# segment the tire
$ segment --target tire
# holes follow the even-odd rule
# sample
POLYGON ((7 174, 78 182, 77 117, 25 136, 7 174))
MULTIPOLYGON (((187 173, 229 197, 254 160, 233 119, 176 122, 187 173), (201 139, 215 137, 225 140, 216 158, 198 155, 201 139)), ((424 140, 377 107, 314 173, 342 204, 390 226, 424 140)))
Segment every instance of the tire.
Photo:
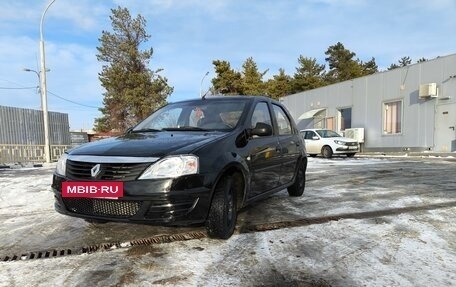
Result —
POLYGON ((289 196, 297 197, 302 195, 304 191, 305 187, 305 174, 306 168, 302 160, 299 164, 297 174, 295 180, 293 184, 287 188, 289 196))
POLYGON ((353 158, 355 155, 355 153, 351 153, 346 155, 348 156, 346 157, 353 158))
POLYGON ((330 146, 324 146, 322 149, 321 154, 322 152, 323 157, 327 158, 331 158, 333 154, 333 152, 330 146))
POLYGON ((210 238, 228 239, 233 233, 235 228, 237 217, 237 202, 236 198, 237 192, 231 176, 223 176, 217 184, 206 223, 206 230, 210 238))

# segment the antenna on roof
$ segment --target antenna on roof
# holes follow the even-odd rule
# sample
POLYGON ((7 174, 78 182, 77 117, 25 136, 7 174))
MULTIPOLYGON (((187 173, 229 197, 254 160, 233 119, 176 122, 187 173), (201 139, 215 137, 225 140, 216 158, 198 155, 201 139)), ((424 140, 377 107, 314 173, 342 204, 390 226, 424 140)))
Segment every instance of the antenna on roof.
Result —
POLYGON ((203 77, 202 77, 200 85, 200 98, 201 96, 204 100, 205 94, 203 97, 202 90, 202 85, 205 78, 209 73, 209 71, 207 71, 203 77))
POLYGON ((209 93, 210 91, 210 89, 208 89, 208 90, 202 97, 203 101, 209 93))

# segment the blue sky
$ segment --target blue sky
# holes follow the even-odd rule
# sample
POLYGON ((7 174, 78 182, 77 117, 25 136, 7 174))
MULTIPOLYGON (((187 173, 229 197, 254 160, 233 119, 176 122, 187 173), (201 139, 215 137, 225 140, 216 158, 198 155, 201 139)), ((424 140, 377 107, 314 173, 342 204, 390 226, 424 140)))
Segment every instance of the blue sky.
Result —
MULTIPOLYGON (((101 107, 103 90, 97 77, 102 65, 95 59, 102 30, 111 30, 110 19, 111 9, 119 6, 128 8, 133 17, 140 13, 147 21, 147 30, 151 37, 147 45, 155 50, 150 65, 150 69, 164 68, 162 75, 167 77, 170 85, 174 86, 174 92, 168 100, 173 101, 198 97, 202 78, 209 70, 209 74, 203 81, 203 91, 209 88, 211 78, 215 76, 212 61, 217 59, 229 61, 234 69, 241 69, 243 61, 252 56, 261 71, 270 69, 263 79, 267 79, 278 73, 278 68, 284 68, 287 74, 293 75, 299 55, 316 58, 320 64, 324 64, 325 52, 330 45, 341 42, 361 60, 367 61, 374 57, 380 69, 384 70, 403 56, 410 56, 414 62, 423 56, 428 59, 456 53, 456 0, 386 0, 382 1, 368 0, 248 0, 215 0, 211 1, 197 0, 104 0, 57 0, 47 12, 43 28, 46 52, 46 65, 51 71, 47 73, 48 102, 49 110, 68 113, 71 129, 92 128, 94 118, 101 116, 96 107, 101 107)), ((23 71, 23 67, 39 71, 39 25, 41 16, 49 0, 1 0, 0 5, 0 105, 40 109, 40 99, 35 88, 38 84, 37 74, 23 71)))

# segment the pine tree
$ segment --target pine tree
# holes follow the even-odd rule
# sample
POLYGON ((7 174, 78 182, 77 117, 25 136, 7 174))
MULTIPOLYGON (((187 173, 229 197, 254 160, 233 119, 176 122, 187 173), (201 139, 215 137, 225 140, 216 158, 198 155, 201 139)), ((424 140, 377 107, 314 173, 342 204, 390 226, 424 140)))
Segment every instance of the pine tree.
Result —
POLYGON ((263 82, 262 78, 266 74, 268 70, 263 72, 259 72, 256 64, 252 57, 250 57, 244 62, 243 66, 242 77, 242 93, 240 94, 247 95, 266 95, 266 86, 263 82))
POLYGON ((156 109, 166 104, 167 98, 174 89, 167 84, 167 79, 159 75, 160 69, 153 71, 148 68, 149 62, 153 53, 153 49, 140 50, 140 46, 149 40, 150 36, 145 30, 146 20, 140 15, 132 19, 128 9, 119 7, 111 10, 113 16, 110 16, 113 32, 103 31, 99 40, 101 45, 97 48, 98 52, 97 57, 98 61, 103 62, 102 71, 98 74, 102 86, 105 90, 103 100, 102 117, 96 119, 95 129, 99 131, 122 131, 140 121, 156 109))
POLYGON ((297 67, 292 82, 292 92, 295 93, 317 88, 325 85, 325 65, 318 64, 316 58, 308 58, 300 55, 298 59, 299 67, 297 67))
POLYGON ((274 75, 272 79, 268 80, 267 85, 267 96, 268 96, 274 99, 278 99, 287 95, 291 94, 291 88, 292 78, 289 76, 285 74, 285 70, 281 68, 279 69, 279 73, 278 75, 274 75))
POLYGON ((234 71, 231 67, 229 62, 221 60, 214 60, 213 63, 215 69, 216 77, 211 80, 213 86, 212 90, 216 93, 228 95, 242 94, 242 88, 241 73, 234 71))
POLYGON ((342 43, 338 42, 338 43, 334 45, 329 47, 325 53, 328 57, 324 59, 329 63, 329 71, 326 78, 329 83, 335 83, 343 81, 349 80, 371 74, 377 72, 378 68, 375 62, 375 60, 373 57, 369 62, 364 63, 357 58, 355 58, 356 54, 345 48, 342 43))

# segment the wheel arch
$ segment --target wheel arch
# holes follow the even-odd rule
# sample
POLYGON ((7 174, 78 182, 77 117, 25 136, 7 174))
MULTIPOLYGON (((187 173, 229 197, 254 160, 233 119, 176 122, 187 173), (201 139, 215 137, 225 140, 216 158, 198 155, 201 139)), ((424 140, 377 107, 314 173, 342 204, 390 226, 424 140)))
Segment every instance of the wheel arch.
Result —
POLYGON ((221 170, 217 176, 216 180, 215 180, 211 190, 211 198, 210 203, 211 205, 214 196, 215 190, 221 179, 225 176, 234 176, 233 182, 236 186, 236 195, 237 207, 238 209, 242 208, 245 201, 246 196, 248 188, 248 179, 247 181, 248 176, 247 172, 242 165, 238 162, 232 162, 227 165, 221 170))

